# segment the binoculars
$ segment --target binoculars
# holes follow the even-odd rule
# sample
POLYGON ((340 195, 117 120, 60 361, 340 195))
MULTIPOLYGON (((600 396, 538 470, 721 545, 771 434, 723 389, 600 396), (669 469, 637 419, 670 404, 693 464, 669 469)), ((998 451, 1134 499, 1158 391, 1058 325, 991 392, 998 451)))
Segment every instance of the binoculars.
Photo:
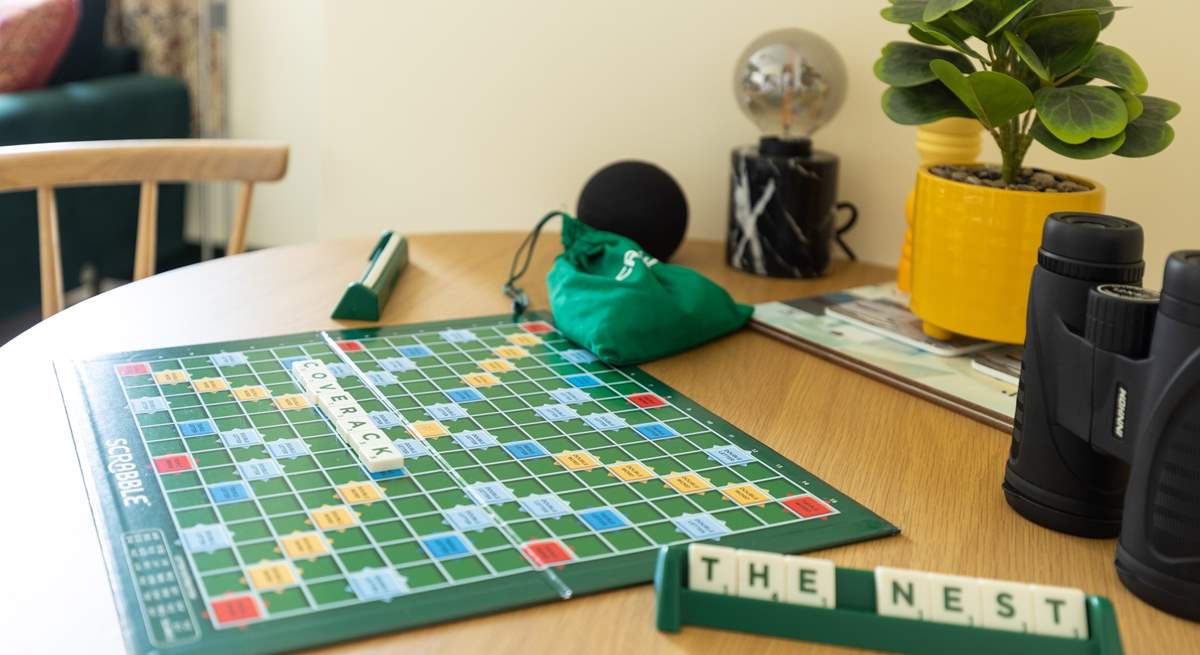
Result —
POLYGON ((1056 212, 1047 218, 1029 295, 1026 341, 1010 452, 1002 487, 1009 505, 1021 515, 1045 527, 1075 535, 1098 538, 1118 536, 1115 564, 1120 579, 1133 593, 1160 610, 1200 622, 1200 250, 1174 252, 1167 260, 1161 293, 1143 289, 1143 231, 1137 223, 1108 215, 1056 212))

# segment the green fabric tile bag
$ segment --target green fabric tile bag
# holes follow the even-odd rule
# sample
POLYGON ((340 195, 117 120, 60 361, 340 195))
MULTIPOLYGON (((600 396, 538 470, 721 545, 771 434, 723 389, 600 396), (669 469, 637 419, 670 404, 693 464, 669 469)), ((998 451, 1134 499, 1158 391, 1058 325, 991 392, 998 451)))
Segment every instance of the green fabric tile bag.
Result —
POLYGON ((552 218, 563 217, 562 242, 564 249, 547 276, 550 305, 558 329, 570 339, 612 365, 626 365, 640 363, 686 350, 741 328, 754 312, 751 306, 736 303, 725 290, 702 275, 685 267, 661 262, 646 254, 634 241, 622 236, 593 228, 562 212, 553 212, 542 218, 517 252, 504 292, 513 299, 514 313, 521 314, 528 308, 527 296, 513 285, 526 271, 541 228, 552 218), (524 251, 524 264, 517 268, 524 251))

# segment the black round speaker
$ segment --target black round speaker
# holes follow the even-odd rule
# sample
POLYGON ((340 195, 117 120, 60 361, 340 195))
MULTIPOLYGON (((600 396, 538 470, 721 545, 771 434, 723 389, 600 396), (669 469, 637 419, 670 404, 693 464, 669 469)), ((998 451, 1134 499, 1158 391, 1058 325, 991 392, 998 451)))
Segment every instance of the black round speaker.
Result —
POLYGON ((624 236, 634 241, 652 256, 666 262, 674 253, 683 239, 687 224, 688 212, 687 202, 681 188, 668 173, 651 163, 639 161, 620 161, 608 165, 596 172, 584 186, 577 203, 577 218, 592 227, 624 236))

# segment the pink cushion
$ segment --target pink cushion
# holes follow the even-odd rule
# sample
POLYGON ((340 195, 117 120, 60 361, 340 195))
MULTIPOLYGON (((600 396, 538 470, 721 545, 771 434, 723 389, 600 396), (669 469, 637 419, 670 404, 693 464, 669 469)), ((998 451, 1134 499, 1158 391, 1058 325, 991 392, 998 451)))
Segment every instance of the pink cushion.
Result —
POLYGON ((0 0, 0 93, 38 88, 44 85, 67 48, 75 31, 80 15, 79 0, 0 0))

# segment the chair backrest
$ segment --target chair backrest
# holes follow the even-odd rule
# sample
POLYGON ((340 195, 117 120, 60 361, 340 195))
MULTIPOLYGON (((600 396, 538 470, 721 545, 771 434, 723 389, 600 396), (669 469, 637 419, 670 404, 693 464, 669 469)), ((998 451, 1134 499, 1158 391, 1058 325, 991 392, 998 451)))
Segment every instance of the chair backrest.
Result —
POLYGON ((74 142, 0 147, 0 191, 36 190, 39 227, 39 249, 43 316, 48 317, 61 310, 64 304, 57 213, 53 188, 67 186, 96 186, 137 183, 141 185, 134 269, 134 280, 154 274, 158 188, 159 182, 239 181, 238 202, 226 251, 229 256, 243 251, 254 182, 279 180, 286 174, 289 149, 286 144, 229 140, 174 139, 74 142))

